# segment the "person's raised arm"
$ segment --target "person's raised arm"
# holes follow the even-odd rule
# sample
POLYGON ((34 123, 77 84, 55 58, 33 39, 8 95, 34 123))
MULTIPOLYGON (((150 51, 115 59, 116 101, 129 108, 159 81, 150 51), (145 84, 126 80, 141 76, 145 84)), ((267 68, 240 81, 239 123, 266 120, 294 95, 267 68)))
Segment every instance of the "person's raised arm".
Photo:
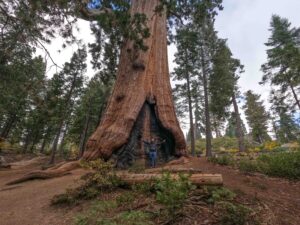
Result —
POLYGON ((162 141, 157 143, 157 145, 160 145, 166 142, 166 140, 164 138, 162 141))
POLYGON ((144 140, 142 140, 144 144, 145 143, 147 145, 151 144, 150 143, 144 140))

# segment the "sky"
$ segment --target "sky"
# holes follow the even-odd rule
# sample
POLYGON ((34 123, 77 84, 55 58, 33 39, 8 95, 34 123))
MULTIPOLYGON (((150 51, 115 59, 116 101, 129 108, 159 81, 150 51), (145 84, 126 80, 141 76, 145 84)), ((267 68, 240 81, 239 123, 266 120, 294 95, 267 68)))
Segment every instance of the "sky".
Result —
MULTIPOLYGON (((240 90, 243 93, 248 90, 252 90, 256 93, 260 94, 262 99, 268 108, 268 97, 270 89, 269 85, 262 86, 258 84, 261 80, 263 74, 260 70, 261 65, 266 62, 266 46, 264 45, 267 41, 270 34, 269 30, 270 25, 270 21, 272 14, 276 14, 289 20, 293 26, 300 27, 300 0, 223 0, 223 4, 224 8, 216 18, 215 27, 218 32, 218 37, 227 39, 228 45, 232 52, 234 57, 240 60, 245 67, 245 73, 243 73, 239 81, 240 90)), ((71 58, 72 54, 78 48, 75 46, 70 46, 60 52, 62 53, 57 52, 61 49, 62 43, 62 39, 55 39, 48 48, 49 52, 56 63, 61 66, 71 58)), ((93 42, 94 40, 89 27, 89 23, 85 21, 79 21, 79 26, 80 30, 76 35, 86 43, 93 42)), ((169 64, 171 72, 175 65, 173 62, 176 49, 174 45, 168 46, 169 64)), ((55 67, 50 67, 51 63, 49 60, 49 68, 48 75, 50 76, 56 71, 55 67)), ((90 77, 95 74, 89 63, 87 74, 90 77)), ((90 57, 87 59, 90 61, 90 57)), ((42 51, 37 52, 41 53, 42 51)))
POLYGON ((245 72, 241 77, 239 83, 242 92, 245 92, 250 89, 257 93, 262 95, 262 99, 267 103, 270 87, 269 85, 262 86, 257 83, 261 80, 263 74, 260 70, 261 65, 266 62, 267 58, 266 53, 266 46, 263 44, 267 42, 270 32, 270 21, 272 14, 276 14, 289 20, 292 24, 292 26, 300 27, 300 0, 223 0, 224 10, 220 12, 216 19, 215 27, 218 32, 219 37, 228 39, 228 45, 233 53, 233 57, 240 59, 242 64, 245 66, 245 72))

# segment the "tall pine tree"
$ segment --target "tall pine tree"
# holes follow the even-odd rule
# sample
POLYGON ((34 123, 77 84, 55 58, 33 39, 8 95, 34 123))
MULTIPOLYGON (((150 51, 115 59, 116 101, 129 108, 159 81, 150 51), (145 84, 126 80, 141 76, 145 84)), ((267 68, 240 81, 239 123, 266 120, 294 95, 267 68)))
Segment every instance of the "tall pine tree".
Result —
POLYGON ((270 138, 268 134, 268 125, 269 115, 266 111, 262 101, 260 101, 260 95, 258 95, 249 90, 245 94, 245 99, 246 101, 244 106, 242 107, 244 108, 247 121, 250 128, 250 133, 252 137, 254 142, 262 143, 265 141, 270 140, 270 138))

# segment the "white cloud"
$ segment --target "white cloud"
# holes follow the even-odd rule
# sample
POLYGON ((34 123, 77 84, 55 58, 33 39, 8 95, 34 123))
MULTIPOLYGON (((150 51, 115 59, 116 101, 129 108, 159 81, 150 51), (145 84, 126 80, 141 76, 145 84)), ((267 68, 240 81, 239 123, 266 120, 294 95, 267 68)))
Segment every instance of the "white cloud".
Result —
POLYGON ((290 20, 293 26, 299 27, 300 15, 299 16, 300 0, 242 0, 224 0, 224 10, 220 12, 216 19, 216 29, 219 33, 220 37, 228 39, 228 43, 235 57, 241 60, 241 63, 245 65, 245 72, 242 76, 239 83, 242 91, 244 92, 250 89, 257 93, 261 94, 264 100, 267 100, 268 94, 270 87, 268 86, 262 86, 258 84, 262 76, 262 72, 260 71, 260 67, 266 60, 266 46, 264 45, 270 35, 269 28, 270 21, 272 14, 277 14, 290 20))

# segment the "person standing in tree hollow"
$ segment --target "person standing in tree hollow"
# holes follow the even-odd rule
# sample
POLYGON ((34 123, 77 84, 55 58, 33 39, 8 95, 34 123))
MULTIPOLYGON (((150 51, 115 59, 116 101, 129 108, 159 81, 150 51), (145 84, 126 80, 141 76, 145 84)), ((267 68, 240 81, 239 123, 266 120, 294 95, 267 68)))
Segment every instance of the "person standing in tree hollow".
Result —
POLYGON ((157 153, 158 148, 161 144, 165 142, 165 140, 164 140, 161 142, 156 142, 154 138, 151 138, 151 141, 149 142, 143 140, 143 141, 147 146, 148 144, 149 150, 149 152, 150 164, 153 169, 156 165, 157 153))

